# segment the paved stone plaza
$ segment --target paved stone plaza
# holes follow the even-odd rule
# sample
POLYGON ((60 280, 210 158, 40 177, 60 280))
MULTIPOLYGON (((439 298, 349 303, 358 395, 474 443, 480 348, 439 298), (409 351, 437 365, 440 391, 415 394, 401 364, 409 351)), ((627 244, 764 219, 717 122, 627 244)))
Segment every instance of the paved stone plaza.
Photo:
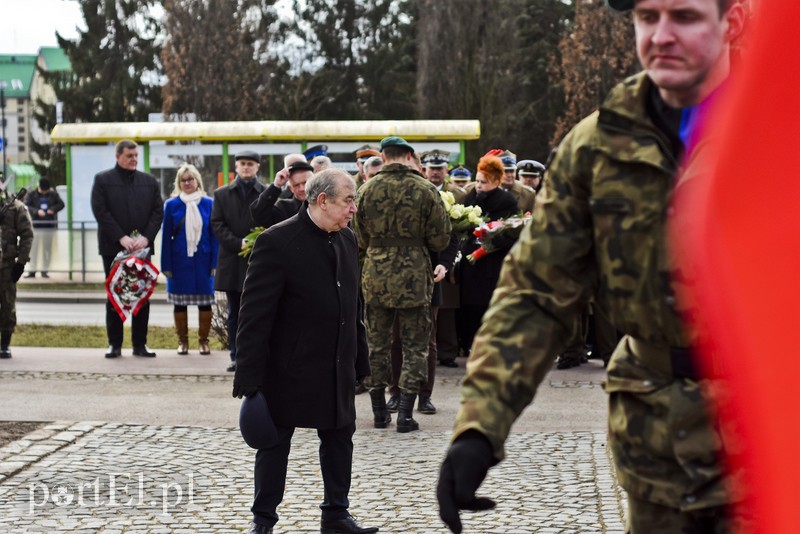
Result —
MULTIPOLYGON (((78 355, 67 361, 88 371, 69 372, 63 358, 49 366, 46 360, 55 356, 30 349, 28 363, 19 363, 22 350, 15 352, 13 365, 0 370, 0 420, 24 420, 19 394, 29 391, 27 414, 39 403, 57 403, 68 397, 83 405, 85 417, 51 423, 0 449, 0 532, 83 532, 90 533, 244 532, 249 525, 254 451, 247 447, 227 414, 234 413, 239 401, 229 398, 230 376, 192 367, 207 365, 207 360, 156 359, 169 372, 150 367, 140 359, 127 358, 118 375, 105 372, 105 362, 78 355), (218 423, 210 426, 125 421, 126 407, 149 390, 148 409, 164 411, 152 420, 192 421, 192 410, 169 395, 189 386, 212 398, 228 396, 218 423), (98 395, 93 387, 110 382, 117 393, 93 402, 85 401, 79 391, 98 395), (100 405, 116 405, 118 422, 96 421, 100 405), (175 372, 171 365, 188 361, 185 373, 175 372)), ((593 362, 573 371, 553 371, 541 388, 537 401, 519 421, 507 445, 507 460, 492 469, 480 493, 498 500, 498 509, 482 514, 465 514, 465 532, 498 533, 623 533, 623 497, 615 482, 605 442, 603 394, 599 387, 603 369, 593 362), (551 413, 563 408, 564 399, 574 399, 577 410, 592 410, 592 423, 551 413)), ((457 405, 458 382, 463 369, 442 371, 434 397, 441 412, 433 416, 417 415, 423 431, 405 434, 370 428, 367 396, 357 397, 358 417, 350 510, 363 524, 379 526, 386 533, 447 533, 438 516, 434 487, 457 405)), ((276 533, 317 532, 322 492, 315 431, 296 430, 285 496, 276 533)), ((200 404, 194 418, 205 421, 216 419, 212 411, 200 404)), ((81 411, 64 407, 64 413, 74 416, 81 411)))

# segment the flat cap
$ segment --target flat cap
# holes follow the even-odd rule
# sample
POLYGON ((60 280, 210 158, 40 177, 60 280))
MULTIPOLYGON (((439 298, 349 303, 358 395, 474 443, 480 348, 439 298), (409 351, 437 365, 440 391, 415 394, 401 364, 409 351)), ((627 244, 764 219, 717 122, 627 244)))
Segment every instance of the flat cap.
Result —
POLYGON ((252 160, 260 164, 260 155, 253 151, 240 151, 235 156, 235 161, 242 159, 247 159, 252 160))
POLYGON ((314 167, 307 162, 303 161, 298 161, 293 163, 288 167, 288 171, 290 175, 294 172, 301 171, 309 171, 314 172, 314 167))
POLYGON ((385 138, 381 141, 380 146, 381 151, 388 147, 398 147, 403 148, 411 152, 415 152, 414 151, 413 147, 405 141, 402 137, 394 136, 390 136, 385 138))
POLYGON ((276 444, 278 436, 277 430, 268 408, 266 399, 260 390, 257 393, 249 397, 244 398, 240 408, 239 423, 240 431, 244 440, 251 448, 258 449, 268 448, 276 444))
POLYGON ((634 6, 636 0, 606 0, 607 5, 613 9, 619 11, 626 11, 631 10, 634 6))
POLYGON ((426 167, 437 168, 447 167, 449 164, 449 160, 450 152, 436 149, 435 150, 427 151, 420 155, 422 165, 426 167))

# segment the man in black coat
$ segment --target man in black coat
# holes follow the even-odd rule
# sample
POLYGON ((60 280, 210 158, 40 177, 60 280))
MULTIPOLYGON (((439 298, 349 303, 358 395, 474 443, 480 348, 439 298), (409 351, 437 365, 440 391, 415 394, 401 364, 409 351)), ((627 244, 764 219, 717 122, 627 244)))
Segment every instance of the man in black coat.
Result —
POLYGON ((244 245, 244 239, 255 226, 248 207, 260 196, 265 187, 256 180, 261 161, 259 155, 251 151, 241 151, 235 157, 236 178, 230 185, 221 187, 215 191, 211 219, 211 227, 220 245, 214 290, 226 292, 228 307, 228 317, 227 326, 231 362, 226 371, 233 372, 236 368, 237 341, 236 337, 241 296, 247 267, 247 259, 239 255, 244 245))
POLYGON ((278 518, 276 510, 283 497, 291 438, 296 427, 315 428, 321 441, 320 460, 324 489, 321 528, 322 533, 374 533, 379 529, 360 527, 348 512, 355 424, 354 384, 369 375, 368 351, 364 326, 360 318, 358 248, 354 234, 347 226, 355 212, 355 188, 352 178, 342 169, 327 169, 313 176, 309 182, 307 202, 295 216, 270 228, 258 237, 252 253, 242 296, 238 337, 237 365, 233 391, 234 397, 251 396, 262 390, 278 432, 277 443, 257 451, 255 465, 254 523, 249 533, 270 533, 278 518))
MULTIPOLYGON (((122 140, 116 144, 116 166, 95 176, 91 194, 91 207, 98 224, 98 234, 99 252, 102 257, 106 277, 108 277, 115 256, 122 251, 134 252, 149 247, 152 255, 154 241, 161 227, 163 216, 163 201, 158 180, 152 175, 136 170, 138 159, 138 145, 130 140, 122 140)), ((136 315, 132 315, 132 343, 134 356, 153 357, 157 355, 146 347, 150 301, 143 304, 136 315)), ((123 322, 108 299, 106 305, 106 323, 109 346, 106 358, 120 357, 123 338, 123 322)))
POLYGON ((305 161, 299 161, 291 164, 277 173, 274 182, 265 188, 258 198, 249 208, 255 225, 267 228, 289 218, 297 213, 306 198, 305 186, 313 171, 313 167, 305 161), (292 198, 280 198, 283 186, 288 183, 288 190, 292 193, 292 198))

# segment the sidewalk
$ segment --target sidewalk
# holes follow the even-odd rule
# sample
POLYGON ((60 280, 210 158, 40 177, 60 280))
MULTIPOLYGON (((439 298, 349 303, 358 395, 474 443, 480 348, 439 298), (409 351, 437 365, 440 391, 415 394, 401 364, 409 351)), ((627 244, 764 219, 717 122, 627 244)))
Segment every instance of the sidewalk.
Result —
MULTIPOLYGON (((154 360, 125 356, 117 360, 105 360, 102 350, 30 348, 15 348, 13 359, 0 361, 0 420, 35 420, 56 422, 0 449, 0 530, 11 532, 245 532, 250 519, 253 451, 244 444, 237 430, 239 400, 230 397, 231 375, 222 370, 228 355, 219 351, 209 356, 160 353, 154 360)), ((480 493, 498 499, 498 508, 486 514, 465 514, 465 532, 506 533, 572 533, 623 532, 623 497, 613 478, 605 438, 606 398, 600 387, 604 370, 595 360, 576 369, 550 372, 533 403, 518 421, 507 443, 507 459, 492 470, 480 493)), ((363 524, 381 526, 381 532, 444 533, 435 502, 435 483, 457 408, 464 360, 460 369, 438 368, 433 399, 440 413, 416 416, 423 430, 408 434, 372 429, 368 395, 358 395, 351 511, 363 524)), ((314 431, 298 429, 294 437, 285 498, 276 532, 318 532, 321 485, 317 454, 318 441, 314 431)))

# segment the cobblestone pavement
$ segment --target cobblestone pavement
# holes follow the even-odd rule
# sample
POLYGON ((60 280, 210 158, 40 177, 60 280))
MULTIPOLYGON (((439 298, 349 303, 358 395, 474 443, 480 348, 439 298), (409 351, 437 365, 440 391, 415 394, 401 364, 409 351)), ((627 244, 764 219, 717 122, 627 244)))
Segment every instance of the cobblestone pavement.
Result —
MULTIPOLYGON (((251 471, 254 452, 244 445, 237 430, 193 427, 133 425, 92 422, 72 423, 52 423, 0 449, 0 530, 7 532, 139 533, 196 532, 241 532, 248 528, 252 495, 251 471)), ((492 470, 481 492, 498 500, 497 510, 481 514, 465 514, 465 532, 518 533, 580 533, 623 532, 620 492, 614 481, 602 433, 594 432, 514 433, 507 444, 508 459, 492 470)), ((439 519, 434 494, 438 466, 447 444, 448 433, 421 431, 406 435, 364 428, 356 433, 351 512, 365 524, 381 526, 381 532, 446 533, 439 519)), ((275 532, 318 532, 321 481, 317 459, 318 440, 314 431, 298 430, 294 437, 285 499, 279 510, 281 517, 275 532)))
MULTIPOLYGON (((0 369, 0 421, 62 421, 50 423, 0 448, 0 533, 88 533, 237 533, 246 531, 251 519, 253 450, 247 448, 235 426, 239 401, 230 397, 231 375, 222 371, 227 355, 188 359, 167 353, 150 362, 127 358, 109 362, 97 351, 21 347, 0 369)), ((480 492, 499 501, 496 511, 464 515, 466 533, 623 533, 624 497, 614 479, 606 447, 605 424, 606 398, 600 387, 605 374, 596 361, 571 370, 553 370, 543 383, 533 405, 518 420, 507 443, 507 459, 491 470, 480 492)), ((462 369, 438 368, 434 398, 439 414, 418 417, 423 430, 407 434, 372 429, 368 395, 358 395, 351 511, 363 524, 379 526, 382 533, 445 533, 435 500, 435 484, 458 406, 462 369)), ((286 492, 276 533, 318 532, 322 487, 317 455, 318 443, 315 431, 298 429, 294 435, 286 492)))

